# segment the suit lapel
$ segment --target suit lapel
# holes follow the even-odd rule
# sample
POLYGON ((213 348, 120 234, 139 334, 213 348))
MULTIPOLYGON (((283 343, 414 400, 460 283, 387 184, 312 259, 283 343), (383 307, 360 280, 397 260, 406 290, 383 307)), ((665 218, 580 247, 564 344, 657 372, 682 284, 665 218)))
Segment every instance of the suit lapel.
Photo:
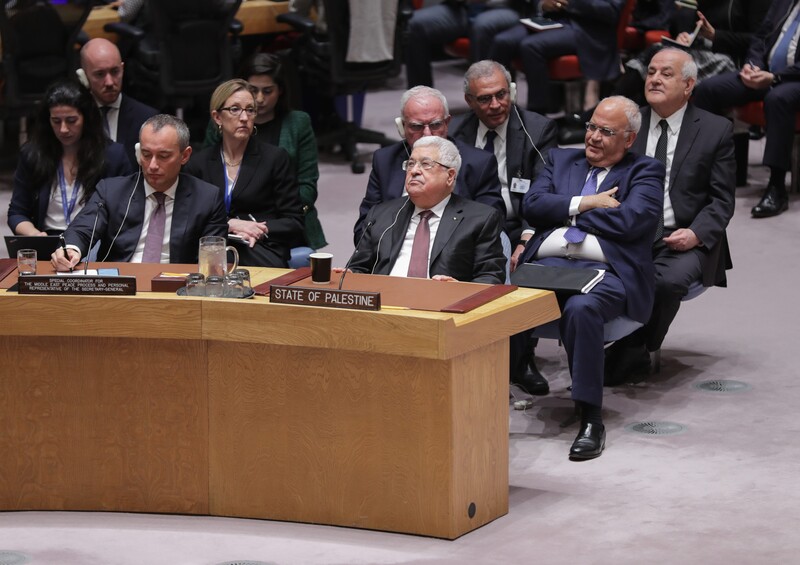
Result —
POLYGON ((175 201, 173 205, 171 226, 170 231, 170 262, 179 262, 175 260, 180 256, 180 250, 183 246, 182 243, 185 238, 187 227, 187 223, 189 216, 188 209, 191 203, 192 189, 190 183, 184 181, 183 175, 180 175, 175 194, 175 201))
MULTIPOLYGON (((385 274, 389 274, 400 252, 409 224, 414 212, 415 208, 408 198, 402 198, 403 202, 397 216, 397 222, 390 230, 391 236, 389 252, 386 256, 389 260, 389 264, 385 274)), ((378 252, 382 254, 380 247, 378 252)))
POLYGON ((453 195, 444 210, 438 226, 436 236, 431 251, 431 255, 429 259, 429 265, 432 265, 441 253, 443 249, 463 219, 463 211, 454 195, 453 195))
POLYGON ((577 160, 570 169, 569 185, 570 195, 575 196, 580 196, 588 174, 589 166, 585 158, 577 160))
POLYGON ((691 150, 695 140, 699 132, 698 118, 696 116, 692 106, 688 105, 682 121, 681 127, 671 165, 670 174, 669 192, 671 193, 681 167, 691 150))
POLYGON ((645 155, 646 151, 649 132, 651 110, 648 106, 641 110, 642 125, 643 131, 641 128, 633 144, 630 149, 630 151, 641 155, 645 155))
POLYGON ((261 155, 255 141, 251 139, 246 147, 243 158, 232 194, 232 198, 238 197, 247 187, 250 182, 253 178, 256 171, 261 164, 261 155))
POLYGON ((522 176, 523 170, 522 158, 526 139, 522 129, 522 125, 514 110, 510 115, 506 132, 506 156, 507 178, 509 188, 515 175, 522 176))

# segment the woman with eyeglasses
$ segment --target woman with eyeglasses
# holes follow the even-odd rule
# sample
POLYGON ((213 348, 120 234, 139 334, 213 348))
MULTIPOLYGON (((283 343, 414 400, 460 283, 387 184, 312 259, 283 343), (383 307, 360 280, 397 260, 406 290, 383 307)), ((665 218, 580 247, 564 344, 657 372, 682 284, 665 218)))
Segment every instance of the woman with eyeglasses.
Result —
POLYGON ((238 249, 241 264, 248 266, 287 267, 290 254, 289 250, 303 241, 303 227, 302 208, 289 155, 284 149, 256 141, 254 120, 257 113, 256 101, 248 83, 240 78, 221 83, 211 96, 210 113, 220 135, 219 142, 192 155, 185 168, 186 172, 217 186, 223 191, 228 220, 229 239, 238 249))
POLYGON ((60 235, 92 195, 99 180, 108 177, 129 175, 133 169, 123 146, 108 139, 104 132, 101 114, 89 91, 73 80, 62 80, 50 85, 38 110, 29 141, 22 146, 13 182, 13 191, 8 212, 8 224, 14 234, 31 236, 60 235))
MULTIPOLYGON (((290 109, 283 63, 277 55, 258 53, 248 59, 240 70, 239 77, 248 81, 255 95, 257 113, 253 119, 257 129, 256 140, 281 147, 289 153, 293 173, 296 179, 303 211, 305 241, 303 246, 292 248, 290 266, 297 267, 308 265, 308 254, 328 245, 315 206, 318 195, 317 183, 319 178, 317 145, 310 118, 305 112, 290 109)), ((205 147, 218 143, 220 138, 217 125, 211 120, 206 133, 205 147)))

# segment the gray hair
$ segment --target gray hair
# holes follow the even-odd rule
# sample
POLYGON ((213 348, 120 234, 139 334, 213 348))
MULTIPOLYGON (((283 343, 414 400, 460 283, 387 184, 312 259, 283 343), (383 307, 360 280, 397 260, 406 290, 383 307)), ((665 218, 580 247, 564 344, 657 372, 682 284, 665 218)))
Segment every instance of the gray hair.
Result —
POLYGON ((165 127, 170 126, 176 130, 177 134, 179 147, 181 152, 185 150, 190 144, 190 132, 188 127, 184 121, 172 115, 166 114, 158 114, 146 120, 142 125, 140 129, 140 136, 145 127, 150 126, 154 132, 158 132, 165 127))
POLYGON ((436 136, 423 136, 414 143, 413 148, 430 146, 437 148, 439 157, 438 161, 445 166, 453 168, 456 172, 456 177, 458 176, 462 162, 461 156, 455 144, 447 139, 436 136))
POLYGON ((449 116, 449 109, 447 101, 444 95, 438 90, 427 86, 419 85, 405 91, 401 98, 400 105, 401 117, 405 118, 405 108, 409 100, 413 98, 433 97, 438 99, 441 103, 444 109, 444 117, 449 116))
POLYGON ((638 133, 641 126, 641 114, 638 105, 632 100, 626 97, 618 95, 606 97, 603 101, 611 101, 621 106, 626 116, 629 126, 631 132, 638 133))
POLYGON ((681 71, 682 77, 685 82, 691 79, 697 81, 698 73, 698 68, 693 56, 689 52, 679 48, 670 46, 666 46, 659 50, 658 53, 665 51, 673 51, 682 54, 688 59, 684 61, 681 71))
POLYGON ((492 76, 496 71, 500 71, 504 76, 509 87, 512 81, 510 73, 505 66, 493 60, 487 59, 475 63, 470 66, 465 74, 463 89, 465 94, 470 94, 470 83, 475 80, 492 76))

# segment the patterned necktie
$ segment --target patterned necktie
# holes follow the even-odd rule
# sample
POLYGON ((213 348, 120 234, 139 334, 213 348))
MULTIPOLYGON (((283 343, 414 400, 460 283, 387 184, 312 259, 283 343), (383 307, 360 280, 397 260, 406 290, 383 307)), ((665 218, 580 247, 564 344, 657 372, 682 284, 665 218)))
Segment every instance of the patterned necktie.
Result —
MULTIPOLYGON (((592 167, 588 177, 581 192, 581 196, 584 196, 596 194, 597 190, 597 176, 601 168, 599 167, 592 167)), ((564 234, 564 238, 570 243, 581 243, 585 238, 587 234, 579 228, 575 226, 570 226, 564 234)))
POLYGON ((773 54, 769 62, 769 68, 772 73, 778 73, 784 70, 788 65, 788 56, 791 43, 797 31, 800 20, 800 10, 795 18, 788 27, 785 34, 783 35, 773 50, 773 54))
POLYGON ((153 195, 157 201, 157 206, 152 215, 149 221, 142 261, 145 263, 160 263, 165 229, 166 215, 165 204, 166 194, 159 192, 154 192, 153 195))
POLYGON ((430 240, 430 232, 429 219, 434 213, 429 210, 424 210, 419 213, 419 224, 415 233, 407 277, 428 278, 428 267, 430 240))
POLYGON ((105 134, 110 138, 110 126, 108 120, 108 114, 112 108, 109 106, 101 106, 100 109, 102 116, 102 122, 105 134))
POLYGON ((494 141, 497 136, 497 132, 493 130, 488 130, 485 136, 486 141, 483 149, 486 151, 494 155, 494 141))
MULTIPOLYGON (((666 168, 667 164, 667 154, 668 132, 668 122, 663 118, 658 124, 662 131, 658 139, 654 155, 654 158, 662 163, 666 168)), ((655 241, 658 242, 663 237, 664 229, 664 220, 663 205, 655 236, 655 241)))

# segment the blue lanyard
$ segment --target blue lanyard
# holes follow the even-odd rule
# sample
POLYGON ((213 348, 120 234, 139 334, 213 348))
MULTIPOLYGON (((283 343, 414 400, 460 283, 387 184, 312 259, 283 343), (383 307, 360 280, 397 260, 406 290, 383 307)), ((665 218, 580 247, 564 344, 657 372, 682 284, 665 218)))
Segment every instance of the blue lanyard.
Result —
POLYGON ((62 199, 62 204, 66 225, 68 226, 71 221, 71 215, 74 209, 78 193, 80 189, 80 184, 77 179, 74 181, 71 199, 67 202, 66 182, 63 170, 63 164, 59 162, 58 171, 58 179, 60 187, 62 199))
POLYGON ((225 194, 224 199, 227 213, 230 213, 232 197, 232 192, 238 179, 239 174, 241 171, 241 167, 242 163, 240 162, 239 168, 235 177, 232 183, 229 183, 229 179, 223 151, 220 148, 220 156, 223 168, 223 175, 225 186, 225 194))

